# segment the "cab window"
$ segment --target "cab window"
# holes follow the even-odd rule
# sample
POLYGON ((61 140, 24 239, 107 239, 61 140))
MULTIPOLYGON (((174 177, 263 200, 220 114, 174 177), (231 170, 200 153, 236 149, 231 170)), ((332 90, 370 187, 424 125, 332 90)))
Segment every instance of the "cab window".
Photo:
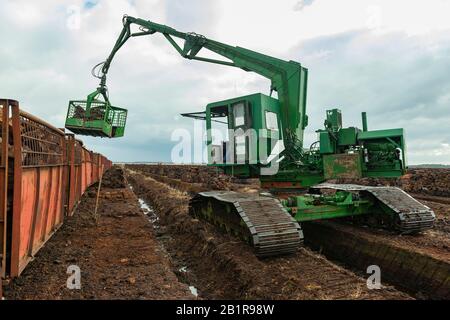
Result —
POLYGON ((237 127, 245 125, 245 107, 244 103, 239 103, 233 106, 234 120, 235 127, 237 127))
POLYGON ((266 111, 265 116, 266 124, 266 128, 269 130, 277 131, 279 130, 278 125, 278 118, 276 113, 268 111, 266 111))

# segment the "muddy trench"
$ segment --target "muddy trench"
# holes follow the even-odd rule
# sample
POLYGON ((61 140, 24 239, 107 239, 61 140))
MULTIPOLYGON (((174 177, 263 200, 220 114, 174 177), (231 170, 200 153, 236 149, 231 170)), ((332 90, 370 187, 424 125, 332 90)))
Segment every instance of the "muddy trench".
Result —
MULTIPOLYGON (((216 231, 215 227, 191 217, 188 213, 188 203, 191 193, 206 190, 207 186, 200 183, 192 185, 179 179, 138 171, 133 168, 125 168, 125 174, 128 182, 136 195, 150 205, 158 217, 157 228, 157 236, 170 256, 174 269, 180 281, 196 288, 200 298, 207 299, 412 299, 409 295, 386 285, 380 290, 368 290, 366 283, 366 279, 336 264, 307 248, 301 248, 295 255, 268 259, 257 259, 249 246, 234 238, 216 231)), ((230 189, 245 188, 252 188, 252 185, 236 183, 230 189)))
MULTIPOLYGON (((301 249, 313 255, 324 254, 331 264, 338 265, 345 270, 363 277, 367 277, 367 266, 372 265, 378 265, 383 271, 383 283, 394 286, 399 290, 419 299, 448 299, 450 295, 450 283, 448 277, 450 273, 450 239, 448 231, 446 212, 440 207, 436 207, 436 203, 425 203, 438 213, 438 219, 435 229, 427 232, 423 235, 404 237, 380 230, 370 230, 359 229, 352 226, 326 222, 304 224, 305 240, 306 248, 301 249)), ((161 184, 189 196, 197 192, 209 190, 209 186, 204 183, 205 179, 198 172, 194 174, 187 167, 130 166, 134 172, 131 179, 142 179, 139 175, 143 175, 147 185, 150 181, 161 184)), ((252 182, 243 183, 239 181, 233 182, 228 180, 223 189, 248 192, 260 188, 252 182)), ((146 190, 141 190, 142 194, 151 202, 154 197, 146 195, 146 190)), ((217 179, 214 173, 210 173, 211 180, 217 179)))
MULTIPOLYGON (((156 188, 151 193, 149 185, 157 182, 150 178, 143 177, 132 171, 128 171, 126 175, 131 190, 139 197, 139 201, 152 222, 157 238, 170 257, 173 271, 180 281, 190 287, 202 299, 240 299, 245 298, 246 284, 239 281, 239 271, 231 260, 219 255, 214 244, 215 238, 206 235, 205 225, 201 222, 194 219, 187 221, 185 214, 189 197, 184 193, 170 187, 156 184, 156 188), (155 196, 164 193, 172 198, 167 197, 158 201, 155 196)), ((232 246, 236 240, 228 238, 221 248, 232 246)))

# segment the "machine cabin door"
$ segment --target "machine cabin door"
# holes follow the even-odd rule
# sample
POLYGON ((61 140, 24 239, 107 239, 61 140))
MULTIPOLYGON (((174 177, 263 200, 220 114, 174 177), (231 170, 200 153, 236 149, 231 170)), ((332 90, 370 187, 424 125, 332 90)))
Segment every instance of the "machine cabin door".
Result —
POLYGON ((273 156, 278 156, 284 147, 279 126, 279 118, 277 113, 273 111, 266 110, 264 113, 265 128, 266 130, 265 134, 267 150, 267 160, 270 161, 275 157, 273 156))
POLYGON ((252 125, 251 121, 250 104, 246 101, 241 101, 232 105, 232 109, 234 132, 234 138, 232 143, 234 143, 234 158, 236 164, 244 164, 249 162, 249 149, 251 146, 250 140, 251 132, 252 125))

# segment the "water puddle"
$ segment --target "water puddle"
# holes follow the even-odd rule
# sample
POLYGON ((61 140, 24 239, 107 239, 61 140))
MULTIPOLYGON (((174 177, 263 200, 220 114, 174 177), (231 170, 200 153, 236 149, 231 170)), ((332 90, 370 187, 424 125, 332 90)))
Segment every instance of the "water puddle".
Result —
POLYGON ((196 288, 193 286, 189 286, 189 288, 192 294, 196 297, 198 297, 198 292, 197 288, 196 288))
POLYGON ((186 266, 185 266, 181 268, 180 267, 179 272, 187 273, 187 271, 188 271, 186 266))
MULTIPOLYGON (((146 203, 144 199, 140 198, 138 198, 139 204, 144 213, 149 219, 152 223, 154 229, 158 229, 159 228, 158 221, 159 223, 159 218, 156 214, 153 208, 146 203)), ((130 188, 133 192, 133 188, 130 184, 130 188)))
MULTIPOLYGON (((154 229, 158 229, 159 228, 158 221, 159 223, 159 218, 156 214, 153 208, 146 203, 144 199, 138 197, 138 200, 140 207, 144 213, 152 223, 154 229)), ((196 297, 198 297, 198 290, 195 286, 189 285, 189 289, 192 295, 196 297)), ((187 267, 188 266, 184 266, 180 268, 179 267, 178 271, 184 273, 188 273, 189 271, 187 267)), ((134 186, 130 185, 130 188, 133 192, 133 187, 134 186)))
POLYGON ((138 198, 141 208, 144 212, 144 213, 149 219, 152 223, 154 229, 158 229, 159 228, 158 221, 159 223, 159 218, 156 214, 152 207, 148 206, 144 200, 140 198, 138 198))
MULTIPOLYGON (((187 283, 189 286, 189 289, 192 295, 195 295, 193 296, 198 297, 198 290, 195 286, 189 285, 188 281, 185 281, 190 277, 181 276, 182 280, 183 278, 182 282, 187 283)), ((186 265, 182 267, 177 270, 182 273, 188 273, 189 271, 186 265)))

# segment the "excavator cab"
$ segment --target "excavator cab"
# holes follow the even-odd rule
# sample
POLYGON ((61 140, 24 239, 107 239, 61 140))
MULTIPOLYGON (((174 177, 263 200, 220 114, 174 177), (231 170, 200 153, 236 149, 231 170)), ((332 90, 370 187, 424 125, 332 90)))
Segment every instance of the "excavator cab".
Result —
POLYGON ((127 110, 122 108, 116 107, 111 105, 105 91, 100 89, 100 88, 88 95, 87 100, 74 100, 70 101, 66 118, 65 127, 66 128, 76 134, 89 136, 113 138, 122 137, 124 134, 127 116, 127 110), (98 98, 103 95, 104 101, 98 98))
POLYGON ((262 168, 270 167, 272 160, 276 161, 280 156, 282 140, 279 100, 262 94, 258 93, 210 103, 203 112, 185 113, 182 116, 206 121, 208 165, 219 167, 227 174, 243 178, 260 177, 262 168))

